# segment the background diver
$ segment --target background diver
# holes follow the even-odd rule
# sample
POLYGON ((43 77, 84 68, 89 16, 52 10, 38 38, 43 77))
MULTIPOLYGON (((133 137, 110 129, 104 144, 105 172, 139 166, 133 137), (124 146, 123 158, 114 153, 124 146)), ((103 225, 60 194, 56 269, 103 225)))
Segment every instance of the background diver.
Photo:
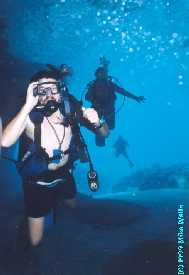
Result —
MULTIPOLYGON (((109 61, 105 57, 101 57, 100 62, 101 66, 96 69, 95 74, 95 80, 89 82, 86 88, 86 92, 85 97, 86 100, 91 102, 91 107, 95 109, 98 113, 99 117, 107 124, 109 129, 115 129, 115 109, 116 93, 122 94, 122 95, 132 99, 140 103, 144 102, 145 99, 144 96, 137 96, 127 91, 123 88, 114 83, 112 77, 108 75, 108 69, 109 61)), ((105 139, 97 134, 96 136, 96 145, 101 146, 105 146, 105 139)))
POLYGON ((118 156, 123 155, 127 160, 129 164, 130 169, 131 168, 135 165, 133 163, 130 159, 127 152, 127 149, 129 145, 127 141, 121 136, 119 134, 119 136, 113 146, 115 148, 115 152, 114 153, 115 157, 120 157, 118 156))

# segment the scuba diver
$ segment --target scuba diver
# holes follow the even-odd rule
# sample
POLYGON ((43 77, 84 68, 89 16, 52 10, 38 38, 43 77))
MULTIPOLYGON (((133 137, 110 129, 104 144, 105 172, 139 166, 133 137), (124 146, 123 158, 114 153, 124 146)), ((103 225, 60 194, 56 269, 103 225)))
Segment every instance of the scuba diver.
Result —
POLYGON ((129 164, 129 167, 132 168, 134 167, 134 165, 132 161, 130 159, 127 152, 127 149, 129 145, 127 141, 121 136, 119 136, 116 141, 114 145, 113 146, 115 149, 115 153, 114 153, 116 158, 120 156, 121 155, 123 155, 127 160, 129 164))
MULTIPOLYGON (((50 213, 59 197, 63 196, 67 205, 73 209, 76 205, 76 188, 74 178, 71 172, 73 161, 78 157, 72 155, 72 149, 82 142, 77 140, 78 134, 79 123, 91 130, 96 134, 106 136, 97 113, 93 108, 84 108, 78 100, 68 92, 68 88, 64 83, 65 71, 53 69, 53 67, 47 66, 50 68, 37 72, 31 79, 27 91, 26 99, 24 104, 17 115, 11 120, 5 128, 2 134, 2 146, 9 147, 18 141, 23 134, 28 141, 20 162, 18 163, 17 167, 22 179, 25 206, 28 228, 28 240, 30 248, 36 248, 41 243, 44 231, 44 224, 46 215, 50 213)), ((90 180, 93 181, 95 175, 92 172, 90 180)))
MULTIPOLYGON (((108 75, 108 69, 109 61, 105 57, 101 57, 100 62, 101 66, 96 69, 95 74, 95 80, 92 81, 87 85, 85 99, 91 102, 91 107, 97 111, 100 118, 105 121, 109 129, 115 129, 115 108, 116 92, 122 95, 132 99, 140 103, 144 102, 145 98, 142 96, 137 96, 127 91, 123 88, 114 83, 112 77, 108 75)), ((96 136, 96 145, 101 146, 105 146, 105 139, 97 134, 96 136)))

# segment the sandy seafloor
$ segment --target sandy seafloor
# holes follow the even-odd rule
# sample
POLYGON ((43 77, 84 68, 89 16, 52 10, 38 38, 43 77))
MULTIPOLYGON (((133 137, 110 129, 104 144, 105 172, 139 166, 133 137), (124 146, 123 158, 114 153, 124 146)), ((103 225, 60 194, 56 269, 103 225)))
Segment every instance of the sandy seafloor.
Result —
POLYGON ((177 214, 177 210, 180 205, 184 205, 185 228, 185 274, 189 274, 187 269, 188 247, 188 234, 189 230, 188 203, 189 191, 178 189, 162 189, 150 191, 130 191, 126 193, 111 194, 98 198, 92 198, 79 194, 78 197, 79 206, 75 211, 71 211, 60 205, 57 214, 56 224, 48 228, 43 245, 40 249, 39 257, 40 259, 40 267, 30 265, 21 260, 23 256, 14 253, 15 241, 18 224, 23 215, 23 209, 22 200, 14 199, 7 201, 1 201, 0 212, 1 219, 0 236, 0 253, 1 257, 0 272, 1 275, 28 275, 33 274, 56 275, 154 275, 172 275, 177 274, 177 214))

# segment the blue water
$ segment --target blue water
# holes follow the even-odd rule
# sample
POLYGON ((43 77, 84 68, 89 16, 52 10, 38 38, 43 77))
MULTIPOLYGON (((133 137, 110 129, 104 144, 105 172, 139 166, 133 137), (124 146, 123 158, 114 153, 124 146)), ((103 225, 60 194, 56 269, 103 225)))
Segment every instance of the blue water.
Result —
MULTIPOLYGON (((108 139, 106 147, 102 148, 96 147, 93 135, 83 129, 96 170, 98 170, 104 192, 111 190, 111 186, 125 176, 139 170, 155 166, 165 167, 177 163, 184 163, 188 161, 188 142, 189 138, 188 121, 189 114, 188 101, 189 81, 187 77, 189 72, 189 42, 188 22, 189 2, 185 0, 176 1, 162 0, 127 0, 82 1, 74 0, 16 1, 10 0, 3 3, 0 9, 0 15, 6 18, 7 23, 6 36, 8 43, 8 51, 13 57, 28 63, 44 64, 48 63, 57 64, 66 63, 73 67, 74 74, 69 82, 70 90, 79 99, 87 83, 94 78, 94 72, 99 63, 99 57, 105 55, 110 61, 110 75, 117 77, 124 88, 137 95, 143 95, 147 99, 143 105, 129 99, 117 114, 116 127, 108 139), (115 159, 113 145, 120 134, 129 142, 128 153, 135 165, 131 170, 127 162, 122 156, 115 159)), ((78 164, 76 171, 76 176, 80 182, 85 181, 87 165, 78 164)), ((116 103, 117 109, 121 106, 123 98, 119 95, 116 103)), ((86 184, 81 183, 80 188, 86 191, 86 184)), ((84 102, 84 106, 88 106, 88 102, 84 102)))

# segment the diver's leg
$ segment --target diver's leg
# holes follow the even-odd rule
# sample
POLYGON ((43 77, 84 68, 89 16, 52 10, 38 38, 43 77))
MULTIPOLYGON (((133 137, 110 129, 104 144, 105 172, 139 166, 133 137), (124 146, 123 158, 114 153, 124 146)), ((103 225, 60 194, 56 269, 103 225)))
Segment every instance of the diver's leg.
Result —
POLYGON ((128 156, 127 152, 125 151, 123 151, 122 154, 126 159, 129 159, 128 156))
POLYGON ((76 208, 77 204, 76 196, 77 192, 76 185, 73 175, 74 174, 69 171, 68 171, 66 175, 66 183, 64 193, 64 201, 66 205, 67 206, 72 209, 76 208))
POLYGON ((73 199, 65 199, 64 201, 65 205, 72 209, 75 209, 77 205, 77 201, 76 198, 71 198, 73 199))
POLYGON ((77 192, 75 181, 73 175, 72 170, 69 169, 65 172, 64 177, 64 183, 57 188, 56 196, 56 200, 57 202, 61 202, 71 209, 72 209, 76 208, 77 204, 76 196, 77 192))
MULTIPOLYGON (((105 146, 105 137, 102 136, 98 134, 96 134, 95 137, 95 144, 100 147, 105 146)), ((93 107, 97 112, 100 119, 105 119, 104 116, 104 109, 102 108, 96 108, 94 105, 93 107)))
POLYGON ((47 187, 43 186, 40 185, 34 182, 32 183, 25 183, 23 184, 24 194, 25 208, 27 220, 28 232, 28 237, 29 241, 32 246, 38 246, 41 241, 43 236, 44 230, 45 218, 50 212, 53 206, 53 190, 47 187))
POLYGON ((16 241, 15 249, 15 253, 16 265, 18 265, 21 270, 20 274, 45 274, 45 259, 43 256, 43 252, 44 248, 42 240, 45 227, 45 218, 52 208, 52 191, 48 190, 44 187, 42 187, 35 183, 24 182, 23 185, 24 196, 25 206, 25 217, 20 225, 18 229, 18 237, 16 241))
POLYGON ((116 158, 120 156, 120 153, 118 152, 116 152, 115 155, 116 158))
POLYGON ((107 123, 110 130, 113 130, 115 127, 115 110, 113 109, 111 109, 107 112, 106 113, 105 118, 107 123))
MULTIPOLYGON (((103 118, 108 126, 108 128, 109 130, 114 129, 115 125, 115 113, 114 109, 106 109, 108 110, 104 110, 103 118)), ((105 137, 104 137, 100 135, 96 135, 95 137, 96 145, 99 146, 105 146, 105 137)))
POLYGON ((45 218, 43 217, 36 218, 28 217, 28 226, 29 236, 30 244, 33 246, 38 246, 40 243, 42 239, 44 231, 44 222, 45 218))
POLYGON ((45 247, 42 241, 44 231, 45 221, 45 217, 33 218, 34 217, 29 217, 27 218, 28 226, 28 245, 24 250, 22 260, 25 267, 24 268, 25 273, 23 274, 46 274, 46 270, 47 264, 46 260, 43 256, 45 247))
POLYGON ((95 135, 95 142, 97 146, 101 147, 105 146, 105 138, 99 135, 95 135))
POLYGON ((129 166, 131 168, 135 167, 134 166, 133 162, 131 161, 127 153, 128 152, 123 151, 125 152, 122 153, 124 157, 128 160, 129 166))

